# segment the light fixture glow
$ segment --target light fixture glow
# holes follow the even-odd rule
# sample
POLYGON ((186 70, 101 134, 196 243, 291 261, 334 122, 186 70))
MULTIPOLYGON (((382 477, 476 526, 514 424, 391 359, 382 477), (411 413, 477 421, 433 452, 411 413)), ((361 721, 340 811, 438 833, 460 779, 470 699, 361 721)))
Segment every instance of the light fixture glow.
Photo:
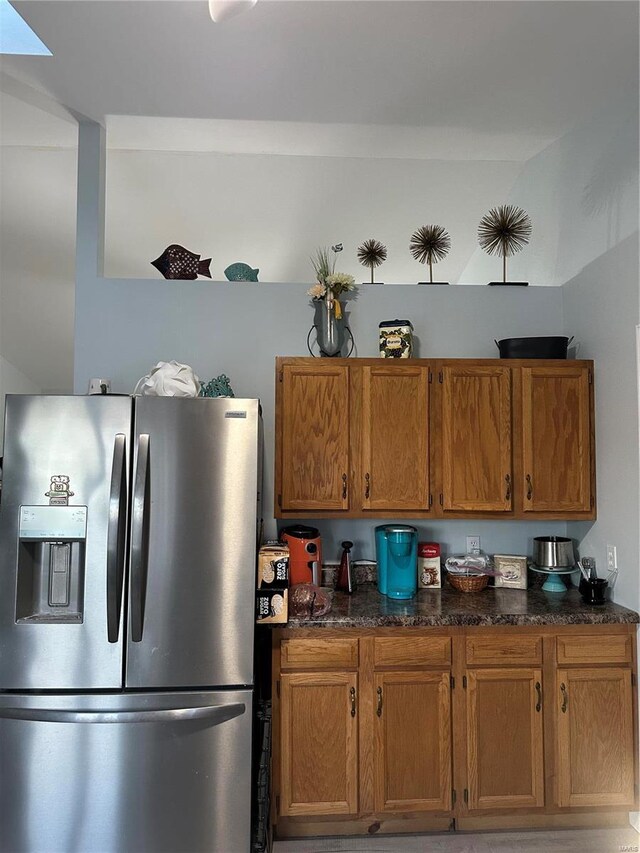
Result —
POLYGON ((209 12, 214 22, 219 23, 234 17, 239 14, 252 8, 256 4, 257 0, 209 0, 209 12))
POLYGON ((7 0, 0 0, 0 54, 29 55, 45 55, 52 56, 51 52, 19 14, 7 0))

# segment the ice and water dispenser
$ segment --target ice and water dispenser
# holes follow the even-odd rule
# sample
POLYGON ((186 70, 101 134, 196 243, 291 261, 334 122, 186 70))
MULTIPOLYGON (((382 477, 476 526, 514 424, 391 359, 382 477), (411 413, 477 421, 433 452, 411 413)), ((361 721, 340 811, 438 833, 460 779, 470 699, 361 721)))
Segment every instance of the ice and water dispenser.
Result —
POLYGON ((16 611, 16 622, 58 622, 79 623, 83 622, 83 614, 87 513, 87 508, 83 506, 43 506, 20 506, 17 578, 16 611))

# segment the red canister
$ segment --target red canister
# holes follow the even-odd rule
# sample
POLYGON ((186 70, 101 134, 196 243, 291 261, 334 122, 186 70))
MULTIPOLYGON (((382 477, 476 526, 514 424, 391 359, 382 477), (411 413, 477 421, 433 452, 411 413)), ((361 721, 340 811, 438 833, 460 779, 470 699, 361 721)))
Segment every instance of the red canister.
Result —
POLYGON ((441 588, 441 572, 440 559, 441 551, 439 543, 429 542, 420 542, 418 545, 418 587, 422 589, 427 588, 441 588))

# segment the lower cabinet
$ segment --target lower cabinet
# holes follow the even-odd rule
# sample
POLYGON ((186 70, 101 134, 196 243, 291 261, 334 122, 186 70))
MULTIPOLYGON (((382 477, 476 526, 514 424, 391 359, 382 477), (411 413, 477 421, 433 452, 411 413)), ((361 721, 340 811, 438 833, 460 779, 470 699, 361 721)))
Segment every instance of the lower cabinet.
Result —
POLYGON ((402 628, 323 631, 283 629, 274 632, 274 819, 277 835, 323 835, 461 829, 610 825, 627 821, 627 812, 638 808, 636 751, 635 625, 535 628, 402 628))
POLYGON ((445 811, 451 809, 452 776, 450 672, 417 671, 413 672, 384 672, 375 674, 375 745, 374 754, 375 812, 445 811))
POLYGON ((544 806, 543 730, 542 713, 542 672, 538 669, 495 669, 471 670, 466 677, 468 806, 470 810, 485 809, 507 809, 544 806))
POLYGON ((352 815, 358 812, 358 745, 356 712, 357 704, 357 674, 349 672, 327 672, 323 673, 291 673, 283 675, 281 681, 281 730, 280 751, 282 772, 281 777, 280 810, 282 815, 352 815))
POLYGON ((634 777, 634 733, 631 673, 628 668, 612 667, 560 669, 556 673, 557 735, 558 805, 571 807, 608 805, 635 808, 634 777))

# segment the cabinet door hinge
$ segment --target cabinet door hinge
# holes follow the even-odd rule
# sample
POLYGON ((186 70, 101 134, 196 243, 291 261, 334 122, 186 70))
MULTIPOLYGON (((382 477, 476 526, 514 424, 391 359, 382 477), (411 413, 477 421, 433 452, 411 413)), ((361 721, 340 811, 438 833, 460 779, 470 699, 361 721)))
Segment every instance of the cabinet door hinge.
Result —
POLYGON ((463 675, 463 680, 462 678, 463 684, 463 689, 467 689, 467 679, 466 675, 463 675))
POLYGON ((455 677, 451 675, 450 676, 450 688, 453 689, 455 688, 455 677))
POLYGON ((440 384, 443 384, 443 372, 444 371, 440 370, 438 376, 438 380, 440 384))
POLYGON ((636 678, 634 673, 632 671, 631 673, 631 685, 634 686, 635 686, 636 682, 636 678))
POLYGON ((282 495, 280 494, 279 493, 277 499, 279 508, 282 508, 282 495))
POLYGON ((588 372, 588 384, 590 384, 590 386, 593 382, 593 379, 592 372, 590 369, 588 372))
POLYGON ((279 382, 283 382, 283 373, 281 370, 278 375, 279 382))
POLYGON ((594 498, 592 494, 590 497, 590 505, 592 509, 594 506, 594 498))
POLYGON ((279 699, 280 696, 280 680, 276 681, 276 694, 279 699))
POLYGON ((467 803, 468 803, 468 790, 466 787, 464 790, 464 802, 467 803))
POLYGON ((276 795, 275 799, 276 807, 276 813, 279 817, 280 813, 280 796, 276 795))
POLYGON ((452 789, 452 804, 454 804, 456 803, 457 795, 456 790, 454 789, 452 789))

